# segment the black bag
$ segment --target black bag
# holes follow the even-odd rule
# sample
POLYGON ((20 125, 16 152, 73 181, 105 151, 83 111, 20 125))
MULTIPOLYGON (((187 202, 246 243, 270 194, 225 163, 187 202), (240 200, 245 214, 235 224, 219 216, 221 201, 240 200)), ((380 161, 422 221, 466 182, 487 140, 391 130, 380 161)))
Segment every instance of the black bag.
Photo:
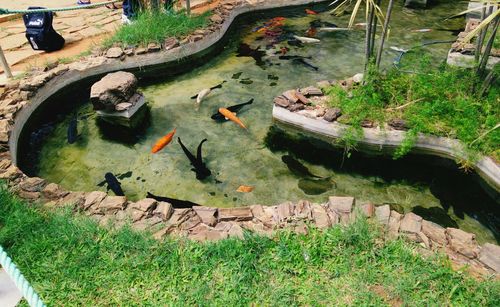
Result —
MULTIPOLYGON (((45 12, 41 13, 27 13, 22 16, 26 27, 26 37, 34 50, 44 50, 49 52, 59 50, 63 47, 65 41, 63 37, 55 31, 52 25, 53 19, 53 12, 45 12)), ((28 10, 35 9, 43 9, 43 7, 29 7, 28 10)))

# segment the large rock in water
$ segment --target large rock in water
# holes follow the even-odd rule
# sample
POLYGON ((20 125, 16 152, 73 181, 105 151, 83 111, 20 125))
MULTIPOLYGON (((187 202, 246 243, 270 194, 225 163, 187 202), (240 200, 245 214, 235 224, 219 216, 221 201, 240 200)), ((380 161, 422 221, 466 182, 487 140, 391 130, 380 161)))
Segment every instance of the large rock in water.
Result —
POLYGON ((92 86, 91 89, 90 99, 93 105, 95 110, 100 110, 115 111, 115 106, 121 103, 128 102, 131 97, 136 93, 137 87, 137 78, 131 73, 120 71, 118 72, 108 74, 92 86))

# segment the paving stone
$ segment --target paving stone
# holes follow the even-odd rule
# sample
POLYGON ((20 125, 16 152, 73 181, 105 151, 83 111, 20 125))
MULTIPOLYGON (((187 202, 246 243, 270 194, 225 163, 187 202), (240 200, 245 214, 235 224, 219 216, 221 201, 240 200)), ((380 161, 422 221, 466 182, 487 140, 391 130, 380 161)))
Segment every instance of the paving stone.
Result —
POLYGON ((330 220, 328 214, 323 206, 322 206, 318 204, 311 204, 312 214, 316 227, 323 229, 331 226, 330 220))
POLYGON ((217 212, 218 212, 217 208, 206 207, 202 206, 196 206, 192 208, 197 214, 203 223, 209 226, 214 226, 217 222, 217 212))
POLYGON ((481 248, 479 256, 479 261, 496 272, 496 273, 500 273, 500 246, 488 243, 485 243, 481 248))
POLYGON ((419 216, 411 212, 406 214, 405 215, 401 222, 400 229, 401 232, 415 233, 416 234, 420 232, 422 227, 422 217, 419 216))
POLYGON ((6 51, 19 48, 28 43, 24 33, 20 33, 22 34, 15 34, 7 36, 0 40, 0 46, 1 44, 3 50, 6 51))
POLYGON ((250 220, 254 217, 253 216, 251 209, 248 207, 241 207, 237 208, 220 208, 219 211, 219 221, 241 221, 250 220))

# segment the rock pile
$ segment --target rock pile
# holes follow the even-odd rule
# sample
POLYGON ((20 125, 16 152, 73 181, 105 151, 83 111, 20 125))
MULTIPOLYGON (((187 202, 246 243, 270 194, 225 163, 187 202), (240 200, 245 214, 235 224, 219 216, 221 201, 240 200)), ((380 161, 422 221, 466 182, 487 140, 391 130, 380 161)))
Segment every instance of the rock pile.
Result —
POLYGON ((141 100, 142 94, 137 91, 137 78, 131 73, 120 71, 118 72, 108 74, 99 81, 97 82, 91 87, 90 100, 95 110, 102 110, 110 112, 117 111, 123 111, 132 107, 141 100))

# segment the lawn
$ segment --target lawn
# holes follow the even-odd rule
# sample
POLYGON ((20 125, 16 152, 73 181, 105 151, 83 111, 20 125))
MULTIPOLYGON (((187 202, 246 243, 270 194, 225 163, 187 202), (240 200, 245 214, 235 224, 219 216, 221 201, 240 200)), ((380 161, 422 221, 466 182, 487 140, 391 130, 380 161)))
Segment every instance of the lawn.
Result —
POLYGON ((399 240, 383 243, 376 226, 364 220, 360 220, 347 228, 335 227, 323 232, 311 229, 309 235, 298 235, 282 231, 273 239, 250 235, 244 240, 230 239, 214 243, 200 243, 177 239, 158 242, 145 233, 136 233, 127 228, 112 232, 102 228, 88 218, 74 215, 67 209, 49 211, 19 200, 3 188, 0 192, 0 242, 49 306, 68 306, 205 305, 276 305, 280 306, 301 305, 379 305, 402 304, 411 306, 428 305, 483 306, 498 306, 500 299, 500 281, 476 281, 463 272, 453 271, 445 259, 437 256, 432 259, 424 259, 414 252, 414 246, 399 240))

